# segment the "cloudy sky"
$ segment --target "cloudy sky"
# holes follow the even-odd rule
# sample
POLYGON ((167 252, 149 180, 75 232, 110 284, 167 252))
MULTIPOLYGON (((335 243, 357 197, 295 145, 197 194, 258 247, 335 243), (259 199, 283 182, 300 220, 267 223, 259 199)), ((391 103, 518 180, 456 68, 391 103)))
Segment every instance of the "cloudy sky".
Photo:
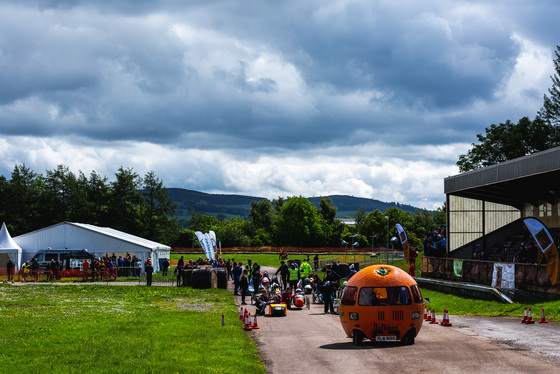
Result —
POLYGON ((285 1, 75 0, 0 0, 0 173, 9 178, 15 165, 23 163, 39 174, 62 164, 88 175, 93 170, 112 179, 119 166, 131 167, 141 175, 153 170, 167 187, 180 187, 212 193, 231 193, 266 197, 350 195, 409 204, 433 210, 444 203, 443 178, 459 173, 455 163, 489 124, 535 116, 551 83, 553 51, 560 42, 560 2, 511 0, 498 1, 428 0, 285 1))

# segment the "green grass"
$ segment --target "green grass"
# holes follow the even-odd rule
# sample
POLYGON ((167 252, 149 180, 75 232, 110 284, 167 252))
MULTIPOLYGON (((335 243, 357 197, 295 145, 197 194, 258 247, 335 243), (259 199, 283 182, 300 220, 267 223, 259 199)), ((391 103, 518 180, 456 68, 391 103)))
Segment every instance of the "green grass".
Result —
POLYGON ((125 286, 31 285, 23 287, 1 285, 0 290, 0 365, 2 372, 107 373, 229 373, 247 372, 265 373, 253 342, 242 328, 230 292, 223 290, 194 290, 190 288, 125 286), (221 326, 221 314, 225 315, 226 327, 221 326))
POLYGON ((518 303, 510 304, 494 301, 481 300, 462 296, 447 294, 427 289, 420 289, 424 298, 428 297, 430 302, 425 306, 434 309, 439 314, 443 313, 443 309, 447 309, 451 315, 492 316, 510 316, 523 318, 525 307, 532 309, 534 319, 540 320, 541 314, 541 309, 544 308, 546 317, 548 319, 560 320, 560 300, 539 300, 531 303, 523 304, 518 303))

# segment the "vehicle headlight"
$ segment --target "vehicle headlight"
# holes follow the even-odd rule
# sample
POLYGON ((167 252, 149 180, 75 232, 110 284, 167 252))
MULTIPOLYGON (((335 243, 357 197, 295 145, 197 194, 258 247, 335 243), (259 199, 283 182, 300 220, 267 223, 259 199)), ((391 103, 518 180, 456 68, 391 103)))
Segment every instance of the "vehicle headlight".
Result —
POLYGON ((354 312, 350 312, 352 313, 349 313, 349 319, 352 320, 358 320, 359 318, 359 314, 354 312))
POLYGON ((412 312, 412 319, 419 319, 420 317, 420 312, 416 311, 414 312, 412 312))

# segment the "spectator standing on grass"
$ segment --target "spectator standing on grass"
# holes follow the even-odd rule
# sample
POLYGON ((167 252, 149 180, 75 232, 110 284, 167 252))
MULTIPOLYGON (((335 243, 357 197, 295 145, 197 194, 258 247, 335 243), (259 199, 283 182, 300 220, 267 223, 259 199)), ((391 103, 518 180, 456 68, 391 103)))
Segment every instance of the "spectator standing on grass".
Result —
POLYGON ((232 272, 234 284, 234 295, 239 295, 238 290, 239 292, 240 280, 243 269, 242 270, 241 264, 235 264, 237 265, 233 268, 232 272))
POLYGON ((119 256, 117 260, 117 273, 119 277, 124 275, 123 269, 124 265, 124 258, 123 260, 122 256, 119 256))
POLYGON ((232 263, 231 259, 228 258, 227 262, 226 263, 226 268, 227 280, 233 279, 232 272, 232 263))
POLYGON ((168 270, 170 264, 168 259, 166 258, 164 258, 162 262, 162 274, 163 276, 167 276, 168 270))
POLYGON ((28 277, 31 271, 31 266, 27 260, 24 265, 22 267, 23 279, 24 281, 28 281, 28 277))
POLYGON ((147 281, 147 286, 151 286, 152 284, 152 278, 154 269, 150 260, 147 260, 145 266, 145 270, 147 281))
POLYGON ((128 254, 123 260, 123 264, 124 268, 123 273, 124 276, 130 276, 130 268, 131 266, 130 257, 128 254))
POLYGON ((13 280, 14 274, 15 265, 14 264, 10 258, 6 266, 7 267, 8 281, 9 281, 13 280))
POLYGON ((246 269, 244 269, 241 276, 240 280, 241 294, 242 305, 246 305, 245 298, 249 286, 249 282, 248 273, 246 269))
POLYGON ((181 287, 182 284, 181 279, 182 279, 183 265, 178 265, 175 269, 174 273, 176 277, 177 283, 177 287, 181 287))
POLYGON ((34 281, 38 281, 39 273, 39 264, 36 258, 34 258, 31 265, 32 276, 34 280, 34 281))
POLYGON ((86 281, 88 276, 89 270, 89 265, 90 265, 87 259, 85 259, 82 264, 82 280, 85 281, 86 281))
POLYGON ((319 256, 317 253, 314 257, 314 270, 317 270, 319 266, 319 256))

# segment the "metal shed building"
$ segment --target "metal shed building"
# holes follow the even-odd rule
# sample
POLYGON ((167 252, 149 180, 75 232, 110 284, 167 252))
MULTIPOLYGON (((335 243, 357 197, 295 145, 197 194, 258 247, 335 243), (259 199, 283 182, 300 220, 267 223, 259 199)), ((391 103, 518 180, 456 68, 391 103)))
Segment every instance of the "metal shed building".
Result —
POLYGON ((492 248, 514 242, 518 237, 520 241, 523 234, 522 218, 536 217, 547 226, 557 242, 560 228, 560 147, 558 147, 513 160, 446 178, 443 183, 446 196, 447 218, 447 245, 449 256, 457 258, 472 258, 473 253, 480 251, 490 252, 492 248))

